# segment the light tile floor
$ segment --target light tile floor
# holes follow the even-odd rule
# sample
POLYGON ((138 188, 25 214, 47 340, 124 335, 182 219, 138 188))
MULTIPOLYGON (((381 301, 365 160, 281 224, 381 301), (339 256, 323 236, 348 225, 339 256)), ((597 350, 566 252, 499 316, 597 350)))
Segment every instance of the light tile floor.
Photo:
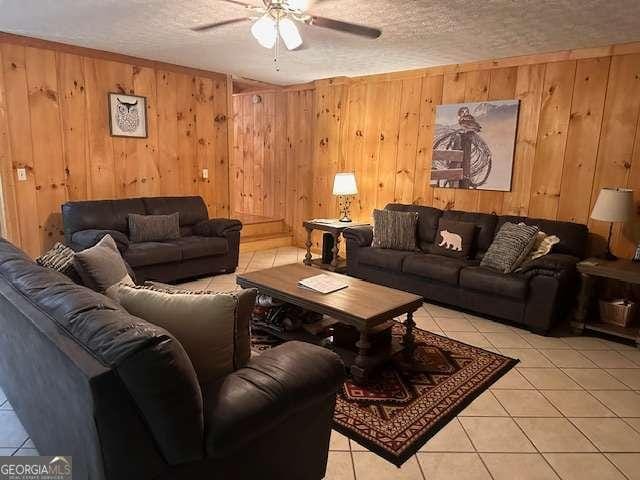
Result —
MULTIPOLYGON (((640 351, 634 347, 594 337, 555 336, 542 337, 518 328, 439 306, 426 304, 416 313, 416 323, 421 328, 490 350, 521 359, 520 363, 478 398, 429 441, 399 469, 337 432, 332 434, 326 480, 463 480, 470 479, 519 480, 572 479, 589 480, 640 480, 640 351)), ((27 455, 36 453, 35 448, 0 390, 0 455, 27 455)), ((292 247, 241 254, 238 273, 301 261, 305 251, 292 247)), ((188 288, 203 288, 220 291, 236 289, 234 275, 224 275, 183 284, 188 288)))

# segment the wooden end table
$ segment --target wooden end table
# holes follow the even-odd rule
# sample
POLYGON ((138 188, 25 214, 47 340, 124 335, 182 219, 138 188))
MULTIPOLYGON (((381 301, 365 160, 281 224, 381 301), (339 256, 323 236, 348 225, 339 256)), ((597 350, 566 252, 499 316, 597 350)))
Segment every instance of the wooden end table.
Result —
POLYGON ((335 272, 342 272, 346 270, 346 260, 339 257, 339 245, 342 232, 347 228, 357 226, 365 226, 369 223, 349 222, 341 222, 337 219, 330 222, 321 222, 313 220, 303 221, 303 226, 307 232, 307 239, 305 243, 306 249, 306 254, 303 263, 308 266, 312 265, 323 269, 335 272), (332 258, 331 262, 327 264, 322 262, 322 258, 316 259, 312 259, 311 250, 312 243, 311 239, 313 230, 317 230, 329 233, 333 237, 332 258))
POLYGON ((640 348, 640 329, 637 325, 626 327, 595 321, 589 321, 589 311, 594 298, 593 294, 595 279, 600 278, 612 279, 632 284, 640 285, 640 264, 626 259, 609 260, 596 258, 590 258, 576 264, 577 269, 581 276, 581 287, 574 319, 572 326, 580 333, 586 330, 598 332, 634 341, 640 348))

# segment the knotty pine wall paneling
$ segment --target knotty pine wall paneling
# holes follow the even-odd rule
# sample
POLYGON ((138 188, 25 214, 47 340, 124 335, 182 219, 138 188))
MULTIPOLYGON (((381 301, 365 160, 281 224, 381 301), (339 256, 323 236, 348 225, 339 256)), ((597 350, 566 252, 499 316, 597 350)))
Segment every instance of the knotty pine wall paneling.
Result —
MULTIPOLYGON (((333 175, 338 170, 355 171, 359 190, 352 207, 352 218, 369 222, 372 210, 393 201, 435 206, 439 208, 521 215, 587 223, 591 232, 591 249, 602 248, 609 224, 590 220, 589 215, 601 187, 618 187, 636 188, 636 203, 640 199, 640 43, 633 43, 599 48, 558 52, 360 77, 319 80, 312 91, 314 120, 301 129, 288 124, 303 103, 288 102, 286 118, 275 119, 287 123, 288 133, 311 140, 311 155, 296 156, 295 172, 302 172, 312 178, 310 205, 304 204, 307 214, 297 218, 337 216, 337 205, 330 192, 333 175), (429 184, 435 111, 437 104, 507 99, 520 99, 511 192, 433 188, 429 184)), ((640 211, 633 222, 614 226, 614 253, 630 258, 640 237, 640 211)), ((287 195, 285 210, 290 211, 300 197, 287 195)), ((253 161, 252 152, 246 151, 243 160, 245 170, 253 161)), ((299 235, 295 241, 302 247, 305 237, 299 235)), ((314 247, 319 247, 320 236, 314 236, 314 247)), ((252 117, 252 122, 260 122, 259 117, 252 117)), ((268 187, 263 195, 271 195, 268 187)))
POLYGON ((0 152, 6 236, 34 257, 46 249, 62 236, 60 205, 68 200, 100 199, 162 195, 202 195, 212 216, 228 217, 229 213, 228 81, 227 75, 199 71, 127 57, 3 34, 0 39, 0 152), (147 97, 147 139, 110 137, 107 92, 130 93, 147 97), (27 181, 17 181, 16 168, 26 168, 27 181), (201 173, 206 168, 210 174, 206 180, 201 173))

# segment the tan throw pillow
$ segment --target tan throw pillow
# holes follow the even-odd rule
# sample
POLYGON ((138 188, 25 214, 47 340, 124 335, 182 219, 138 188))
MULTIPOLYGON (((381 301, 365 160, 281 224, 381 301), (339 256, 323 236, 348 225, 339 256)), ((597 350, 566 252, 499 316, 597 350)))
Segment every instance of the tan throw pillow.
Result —
POLYGON ((115 288, 119 283, 134 284, 132 279, 127 270, 127 266, 121 255, 113 238, 109 235, 105 235, 97 244, 90 248, 75 253, 73 259, 73 264, 85 286, 113 298, 115 288))
POLYGON ((527 262, 541 257, 550 253, 554 245, 560 242, 560 238, 554 235, 548 235, 544 232, 540 232, 537 233, 535 241, 533 247, 526 257, 522 263, 526 263, 527 262))
MULTIPOLYGON (((236 354, 236 320, 238 315, 239 299, 235 293, 219 293, 203 291, 169 290, 145 286, 135 286, 120 284, 116 292, 116 298, 129 313, 167 330, 181 343, 191 360, 200 383, 207 383, 231 372, 240 367, 236 354)), ((248 329, 245 335, 249 337, 248 329)), ((248 359, 242 359, 245 364, 248 359)))

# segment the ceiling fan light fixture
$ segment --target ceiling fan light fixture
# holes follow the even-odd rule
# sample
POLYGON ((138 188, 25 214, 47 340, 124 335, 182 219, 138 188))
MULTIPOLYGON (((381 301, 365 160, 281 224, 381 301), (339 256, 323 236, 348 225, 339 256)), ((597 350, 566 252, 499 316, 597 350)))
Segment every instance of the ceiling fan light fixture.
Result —
POLYGON ((287 49, 292 50, 299 47, 303 42, 298 29, 294 22, 289 18, 282 18, 279 22, 279 32, 281 37, 284 42, 287 49))
POLYGON ((276 42, 277 34, 276 21, 269 15, 265 14, 251 26, 251 33, 260 45, 268 49, 273 48, 276 42))
POLYGON ((287 5, 290 9, 302 11, 306 11, 309 7, 311 2, 309 1, 311 0, 288 0, 287 5))

